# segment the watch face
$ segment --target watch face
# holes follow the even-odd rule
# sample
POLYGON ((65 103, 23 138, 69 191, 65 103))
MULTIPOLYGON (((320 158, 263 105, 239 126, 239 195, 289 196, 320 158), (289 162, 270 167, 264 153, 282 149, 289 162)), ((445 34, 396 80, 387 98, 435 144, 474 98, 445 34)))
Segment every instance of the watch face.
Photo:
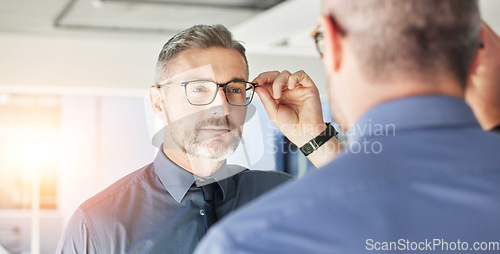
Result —
POLYGON ((309 143, 306 144, 302 147, 300 149, 305 156, 306 154, 306 156, 310 154, 315 151, 314 147, 309 143))
POLYGON ((325 130, 316 137, 310 141, 300 148, 301 152, 306 156, 317 150, 318 148, 329 140, 333 137, 336 137, 338 133, 334 127, 329 123, 326 123, 327 126, 325 130))

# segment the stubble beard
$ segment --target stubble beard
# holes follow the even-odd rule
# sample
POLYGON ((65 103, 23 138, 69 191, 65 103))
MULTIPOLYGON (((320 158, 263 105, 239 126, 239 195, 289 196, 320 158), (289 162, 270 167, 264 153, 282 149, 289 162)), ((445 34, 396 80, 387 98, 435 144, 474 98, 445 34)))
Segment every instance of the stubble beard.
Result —
POLYGON ((227 121, 225 117, 221 117, 219 118, 212 118, 202 122, 197 123, 193 128, 180 130, 175 128, 171 128, 171 136, 173 140, 180 149, 184 153, 191 157, 209 159, 220 161, 224 160, 233 154, 236 149, 241 138, 241 131, 239 127, 231 128, 231 130, 226 133, 218 135, 208 139, 204 139, 200 137, 201 128, 208 125, 223 126, 228 126, 227 121), (182 136, 182 141, 179 136, 180 132, 182 136), (227 140, 227 135, 230 135, 228 142, 227 140))

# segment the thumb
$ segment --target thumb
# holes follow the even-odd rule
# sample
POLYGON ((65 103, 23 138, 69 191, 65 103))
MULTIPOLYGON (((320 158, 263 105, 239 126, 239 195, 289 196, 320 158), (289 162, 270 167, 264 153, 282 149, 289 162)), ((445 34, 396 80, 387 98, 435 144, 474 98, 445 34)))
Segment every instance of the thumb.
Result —
POLYGON ((271 95, 268 90, 262 87, 257 87, 256 89, 256 93, 258 94, 261 101, 266 111, 269 116, 271 121, 274 122, 276 118, 277 104, 275 100, 271 95))

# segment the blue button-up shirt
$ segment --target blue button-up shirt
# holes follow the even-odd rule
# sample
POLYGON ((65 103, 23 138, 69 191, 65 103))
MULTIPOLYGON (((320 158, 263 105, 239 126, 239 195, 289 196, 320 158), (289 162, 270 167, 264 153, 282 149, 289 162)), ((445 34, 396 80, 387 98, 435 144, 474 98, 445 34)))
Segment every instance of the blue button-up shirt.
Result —
POLYGON ((192 253, 195 247, 206 232, 205 217, 209 211, 204 211, 205 199, 201 187, 215 181, 219 187, 214 192, 215 218, 219 219, 241 206, 249 202, 258 196, 291 178, 288 174, 274 171, 255 171, 232 165, 224 165, 219 169, 208 179, 197 178, 192 174, 170 161, 160 149, 154 162, 126 176, 80 205, 70 220, 62 236, 56 253, 170 253, 175 254, 192 253))
POLYGON ((482 131, 471 110, 462 99, 443 96, 421 96, 389 101, 371 109, 352 127, 346 151, 326 166, 299 180, 281 186, 250 205, 228 217, 210 231, 195 253, 201 254, 210 253, 329 253, 498 253, 500 240, 500 135, 482 131), (478 248, 490 248, 490 251, 474 251, 478 248))

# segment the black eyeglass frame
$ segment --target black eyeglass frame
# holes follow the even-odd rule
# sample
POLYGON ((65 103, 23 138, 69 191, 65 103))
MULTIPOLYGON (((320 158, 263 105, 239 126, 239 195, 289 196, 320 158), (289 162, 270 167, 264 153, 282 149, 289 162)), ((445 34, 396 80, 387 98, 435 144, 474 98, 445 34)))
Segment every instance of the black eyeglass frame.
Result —
MULTIPOLYGON (((323 57, 324 47, 322 47, 319 45, 322 40, 323 42, 323 32, 321 31, 319 31, 321 27, 321 25, 319 23, 315 28, 311 34, 311 36, 315 41, 316 48, 320 56, 323 57)), ((347 34, 345 30, 341 27, 339 25, 336 21, 331 15, 330 17, 329 17, 332 22, 332 23, 337 29, 338 34, 342 37, 343 37, 347 34)))
MULTIPOLYGON (((226 90, 228 85, 232 83, 244 83, 249 84, 252 86, 248 89, 252 89, 252 94, 250 98, 246 104, 242 105, 234 104, 230 102, 227 96, 225 96, 226 98, 227 103, 233 106, 248 106, 251 102, 253 99, 255 92, 255 88, 259 86, 255 83, 244 81, 237 80, 237 81, 233 80, 226 83, 217 83, 211 80, 191 80, 193 81, 188 81, 179 83, 179 85, 183 86, 185 91, 186 100, 192 105, 197 106, 205 106, 211 104, 215 99, 218 93, 219 89, 219 88, 223 88, 224 93, 227 94, 226 90), (204 104, 200 104, 192 103, 189 99, 187 91, 187 85, 193 82, 210 82, 218 86, 215 93, 213 97, 210 102, 204 104)), ((156 87, 160 88, 163 86, 170 85, 174 85, 172 84, 156 84, 156 87)))

